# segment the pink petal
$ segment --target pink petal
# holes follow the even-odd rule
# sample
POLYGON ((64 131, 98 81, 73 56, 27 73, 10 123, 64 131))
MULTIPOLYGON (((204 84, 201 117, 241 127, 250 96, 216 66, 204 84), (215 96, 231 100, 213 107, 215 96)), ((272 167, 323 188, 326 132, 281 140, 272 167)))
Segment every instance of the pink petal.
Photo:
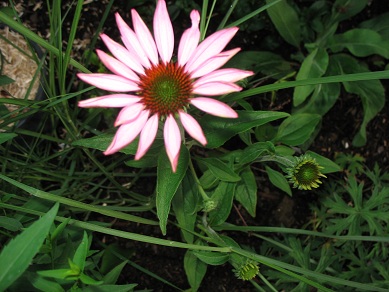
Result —
POLYGON ((179 112, 180 119, 183 126, 190 136, 205 146, 207 142, 206 138, 199 123, 190 115, 181 110, 179 112))
POLYGON ((166 119, 164 127, 164 139, 166 151, 169 159, 171 163, 171 165, 173 172, 176 172, 179 156, 181 144, 181 136, 179 128, 173 116, 169 115, 166 119))
POLYGON ((215 56, 221 52, 236 33, 239 29, 237 27, 233 27, 218 31, 214 33, 208 37, 202 42, 198 46, 186 65, 186 70, 190 73, 198 68, 203 63, 207 60, 215 56))
POLYGON ((147 121, 149 115, 149 111, 142 111, 142 112, 137 119, 130 123, 122 125, 118 128, 113 140, 110 145, 104 153, 105 155, 109 155, 117 152, 125 147, 131 143, 138 135, 147 121))
POLYGON ((240 51, 240 48, 236 48, 228 51, 225 51, 207 60, 200 66, 195 70, 191 72, 191 77, 194 78, 201 77, 221 67, 222 66, 231 59, 234 55, 240 51))
POLYGON ((115 122, 114 126, 119 126, 123 124, 126 124, 135 120, 140 114, 143 110, 144 109, 144 105, 140 103, 135 103, 135 104, 125 107, 120 111, 115 122))
POLYGON ((113 73, 129 79, 135 82, 139 82, 139 78, 137 74, 136 74, 127 66, 121 62, 114 58, 110 56, 104 52, 100 50, 96 50, 97 54, 102 62, 105 66, 108 69, 113 73))
POLYGON ((117 92, 124 92, 135 91, 139 90, 138 85, 134 82, 126 78, 117 75, 100 73, 94 73, 90 74, 82 73, 78 73, 77 76, 85 82, 104 90, 112 91, 117 92))
POLYGON ((85 100, 79 102, 77 106, 87 108, 96 107, 110 107, 114 108, 119 107, 125 107, 131 105, 140 101, 141 97, 125 94, 111 94, 113 95, 108 95, 92 98, 85 100))
POLYGON ((153 24, 155 43, 156 43, 161 60, 166 63, 170 62, 173 53, 174 45, 174 34, 172 25, 167 9, 166 4, 164 0, 158 0, 154 16, 153 24))
POLYGON ((201 85, 194 86, 193 93, 197 94, 202 95, 210 96, 227 94, 232 92, 236 92, 241 90, 243 89, 239 86, 233 83, 225 82, 218 82, 214 81, 216 82, 211 82, 200 84, 201 85))
POLYGON ((149 30, 135 9, 131 10, 134 29, 137 36, 138 40, 142 47, 144 51, 147 55, 150 61, 155 65, 157 65, 159 61, 158 58, 158 54, 156 45, 154 40, 149 30))
POLYGON ((178 51, 178 64, 181 66, 185 65, 197 47, 200 39, 199 23, 200 19, 200 15, 198 11, 193 10, 190 15, 192 23, 192 27, 188 29, 183 33, 179 44, 178 51))
POLYGON ((143 128, 142 133, 141 131, 138 147, 137 152, 135 156, 135 160, 138 160, 143 157, 143 156, 148 150, 152 144, 154 140, 157 133, 158 127, 159 118, 158 114, 155 114, 149 118, 147 122, 143 128))
POLYGON ((191 99, 190 103, 199 109, 203 111, 212 115, 221 117, 230 118, 236 118, 239 116, 238 115, 231 107, 224 103, 214 99, 210 98, 200 97, 195 98, 191 99))
POLYGON ((121 17, 118 12, 115 14, 116 20, 116 22, 121 34, 123 43, 129 51, 135 54, 139 57, 139 60, 142 65, 147 68, 150 68, 151 66, 150 62, 139 41, 135 33, 134 32, 121 17))
POLYGON ((195 81, 193 84, 194 87, 198 86, 198 85, 210 82, 236 82, 240 80, 250 76, 254 74, 254 72, 231 68, 224 68, 226 69, 222 69, 211 72, 195 81))
POLYGON ((126 65, 132 70, 140 74, 144 74, 144 69, 141 64, 138 57, 134 54, 118 43, 114 41, 106 35, 105 34, 101 34, 101 38, 111 53, 120 61, 126 65))

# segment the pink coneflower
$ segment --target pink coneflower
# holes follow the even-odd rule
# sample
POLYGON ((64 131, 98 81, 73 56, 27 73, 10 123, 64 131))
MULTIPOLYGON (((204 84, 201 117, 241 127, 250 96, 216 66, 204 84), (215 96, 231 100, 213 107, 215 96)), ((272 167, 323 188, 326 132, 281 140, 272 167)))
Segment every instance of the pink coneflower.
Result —
POLYGON ((166 151, 172 166, 172 171, 176 171, 182 139, 179 125, 181 124, 190 136, 205 146, 207 141, 199 124, 187 111, 191 105, 205 112, 219 117, 236 118, 237 114, 231 107, 215 99, 205 96, 216 96, 238 91, 242 88, 233 83, 254 74, 252 72, 229 68, 218 69, 241 49, 237 48, 227 51, 221 52, 239 29, 235 27, 221 30, 211 35, 199 44, 200 36, 199 26, 200 16, 198 11, 192 11, 190 15, 192 26, 184 32, 179 43, 177 58, 177 62, 172 61, 174 45, 174 34, 171 21, 164 0, 158 0, 153 22, 154 38, 136 10, 131 11, 134 30, 129 27, 117 13, 116 20, 124 46, 116 42, 104 34, 100 35, 113 57, 100 50, 96 51, 102 63, 114 74, 77 74, 80 79, 101 89, 118 93, 93 98, 79 102, 79 107, 115 107, 122 108, 114 124, 119 127, 112 142, 104 154, 113 154, 128 145, 140 134, 139 143, 135 159, 140 159, 148 150, 155 139, 160 121, 164 122, 163 134, 166 151))

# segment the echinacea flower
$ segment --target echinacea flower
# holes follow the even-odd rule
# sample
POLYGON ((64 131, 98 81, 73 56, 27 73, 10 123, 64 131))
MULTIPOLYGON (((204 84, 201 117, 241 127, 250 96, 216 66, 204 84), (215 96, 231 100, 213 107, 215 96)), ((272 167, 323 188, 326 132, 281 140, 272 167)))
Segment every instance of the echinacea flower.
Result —
POLYGON ((140 136, 135 159, 140 159, 148 150, 155 139, 160 121, 164 122, 163 134, 166 151, 174 173, 176 171, 182 139, 180 128, 180 124, 191 137, 206 146, 207 140, 199 124, 187 111, 191 105, 211 115, 229 118, 237 118, 237 113, 227 104, 207 96, 216 96, 239 91, 243 89, 234 83, 251 75, 253 72, 230 68, 218 69, 223 65, 241 49, 222 51, 239 29, 234 27, 217 31, 199 44, 200 36, 199 26, 200 16, 198 11, 192 11, 190 15, 192 26, 184 32, 179 43, 176 63, 172 60, 174 45, 174 32, 165 1, 158 0, 153 21, 154 38, 146 25, 135 10, 131 11, 134 30, 129 27, 117 13, 116 20, 124 46, 116 42, 103 33, 101 37, 112 56, 100 50, 97 53, 101 61, 113 74, 99 73, 85 74, 81 73, 77 76, 82 80, 101 89, 116 93, 102 96, 78 102, 80 107, 104 107, 121 108, 114 125, 119 127, 111 143, 104 153, 106 155, 115 153, 134 141, 135 137, 140 136))
POLYGON ((294 157, 294 161, 290 167, 286 168, 286 174, 287 172, 286 178, 288 178, 290 183, 292 183, 294 188, 297 188, 301 190, 311 190, 314 188, 318 188, 321 183, 320 178, 326 178, 326 176, 320 172, 323 167, 318 164, 315 159, 310 156, 306 154, 299 157, 294 157))

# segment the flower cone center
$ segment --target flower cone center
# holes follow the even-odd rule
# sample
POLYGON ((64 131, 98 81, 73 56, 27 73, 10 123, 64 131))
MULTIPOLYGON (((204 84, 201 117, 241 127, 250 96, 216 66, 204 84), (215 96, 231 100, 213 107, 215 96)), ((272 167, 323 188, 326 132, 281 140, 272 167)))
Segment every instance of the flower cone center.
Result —
POLYGON ((300 166, 300 167, 296 174, 297 180, 300 181, 305 184, 311 184, 311 183, 316 181, 319 177, 319 172, 317 167, 318 166, 308 162, 300 166))
POLYGON ((188 105, 192 90, 192 83, 189 75, 184 72, 183 68, 173 63, 161 63, 145 70, 145 74, 141 78, 139 86, 142 90, 138 93, 143 97, 142 101, 145 106, 145 109, 150 110, 151 114, 157 113, 161 116, 165 116, 177 113, 179 109, 182 109, 188 105))

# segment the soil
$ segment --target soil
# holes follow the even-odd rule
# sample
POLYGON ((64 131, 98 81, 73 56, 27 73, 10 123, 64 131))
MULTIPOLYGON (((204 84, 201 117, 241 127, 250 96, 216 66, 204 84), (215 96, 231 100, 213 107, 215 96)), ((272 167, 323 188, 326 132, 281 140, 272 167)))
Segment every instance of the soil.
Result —
MULTIPOLYGON (((331 159, 335 158, 336 153, 345 152, 351 154, 358 154, 365 158, 366 165, 371 169, 378 162, 382 169, 389 172, 389 153, 388 149, 389 137, 389 104, 385 105, 384 109, 370 122, 367 128, 368 142, 364 147, 353 147, 351 142, 357 131, 363 117, 363 111, 360 99, 356 97, 343 92, 335 105, 323 118, 321 131, 311 146, 311 150, 331 159)), ((301 227, 310 215, 308 195, 313 202, 316 196, 303 192, 295 191, 292 199, 270 186, 264 174, 258 173, 258 183, 260 187, 258 191, 259 201, 257 211, 257 218, 253 219, 239 205, 235 205, 228 222, 238 224, 301 227)), ((108 238, 109 242, 117 242, 121 245, 134 250, 133 261, 182 289, 188 289, 188 285, 183 267, 184 250, 136 242, 130 242, 114 238, 108 238)), ((253 286, 249 283, 236 279, 229 265, 209 267, 200 291, 253 291, 253 286)), ((81 58, 82 52, 88 44, 101 18, 107 0, 101 1, 85 1, 84 10, 80 23, 75 58, 81 58)), ((22 19, 35 31, 47 39, 48 33, 46 9, 46 1, 16 1, 22 19)), ((152 289, 156 291, 177 291, 173 288, 128 265, 119 281, 123 283, 138 283, 138 289, 152 289)), ((114 5, 105 25, 105 32, 113 38, 117 40, 118 34, 114 20, 114 12, 119 11, 125 19, 129 19, 130 3, 123 0, 117 0, 114 5)), ((359 16, 350 20, 349 25, 358 24, 363 18, 370 17, 389 10, 389 4, 384 1, 372 1, 368 8, 359 16)), ((263 97, 262 110, 274 108, 281 111, 290 111, 291 102, 289 94, 280 94, 276 104, 271 103, 270 97, 263 97)), ((124 223, 113 227, 122 228, 132 232, 154 236, 160 236, 160 231, 158 227, 142 226, 124 223)), ((239 238, 239 242, 254 247, 260 244, 254 238, 231 233, 227 233, 231 236, 239 238)), ((179 230, 170 225, 166 239, 180 240, 179 230)), ((150 19, 154 1, 147 1, 149 7, 142 7, 142 13, 148 11, 150 19)), ((242 50, 253 48, 251 43, 241 43, 242 50)), ((183 20, 175 23, 182 23, 182 30, 189 25, 189 20, 183 20)), ((241 40, 257 37, 241 35, 241 40)), ((68 30, 69 23, 65 22, 64 31, 68 30)), ((74 1, 62 1, 65 10, 66 4, 74 1)), ((389 85, 388 81, 382 81, 387 89, 389 85)), ((338 177, 344 175, 340 173, 338 177)))

